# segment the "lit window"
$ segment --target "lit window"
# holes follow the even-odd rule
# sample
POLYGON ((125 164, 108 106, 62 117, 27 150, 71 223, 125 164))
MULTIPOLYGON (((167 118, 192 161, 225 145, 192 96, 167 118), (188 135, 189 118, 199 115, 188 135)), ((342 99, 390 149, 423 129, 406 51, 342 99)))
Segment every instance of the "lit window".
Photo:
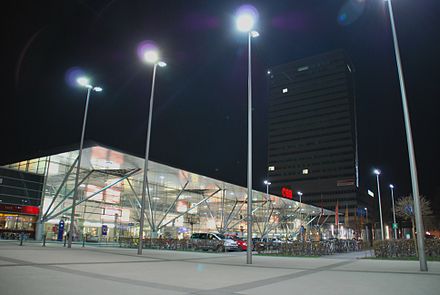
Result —
POLYGON ((275 171, 275 166, 269 166, 268 169, 268 171, 275 171))
POLYGON ((288 88, 284 88, 282 91, 282 93, 287 93, 288 92, 288 88))
POLYGON ((302 171, 302 175, 303 173, 304 175, 309 173, 309 170, 307 169, 303 169, 302 171))
POLYGON ((304 66, 297 69, 298 72, 304 71, 309 69, 309 67, 308 66, 304 66))

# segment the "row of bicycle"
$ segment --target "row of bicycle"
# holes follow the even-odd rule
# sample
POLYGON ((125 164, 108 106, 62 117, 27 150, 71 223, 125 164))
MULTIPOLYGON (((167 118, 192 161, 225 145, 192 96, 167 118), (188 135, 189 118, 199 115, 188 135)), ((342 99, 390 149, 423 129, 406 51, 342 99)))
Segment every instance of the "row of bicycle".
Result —
POLYGON ((0 235, 0 240, 18 240, 22 239, 25 240, 29 239, 30 235, 31 234, 26 233, 10 232, 1 232, 0 235))
POLYGON ((256 244, 256 250, 258 253, 269 254, 275 254, 293 256, 314 256, 331 255, 335 253, 343 253, 348 252, 361 251, 365 249, 365 245, 362 241, 354 240, 340 240, 332 239, 334 240, 310 241, 295 241, 288 243, 261 242, 256 244))

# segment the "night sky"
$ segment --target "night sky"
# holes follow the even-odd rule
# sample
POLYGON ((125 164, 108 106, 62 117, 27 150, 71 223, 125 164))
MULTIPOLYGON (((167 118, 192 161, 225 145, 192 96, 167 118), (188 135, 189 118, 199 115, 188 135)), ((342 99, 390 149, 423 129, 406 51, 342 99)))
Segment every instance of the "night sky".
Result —
MULTIPOLYGON (((2 8, 2 17, 5 21, 3 36, 3 81, 1 114, 2 138, 0 163, 4 164, 43 155, 53 148, 79 144, 86 90, 72 84, 73 74, 81 70, 91 76, 94 84, 104 87, 104 93, 92 94, 86 138, 141 156, 144 152, 152 67, 139 60, 136 47, 144 40, 153 40, 160 48, 167 67, 158 71, 151 141, 151 159, 156 161, 241 185, 246 185, 247 125, 247 75, 246 35, 236 31, 233 19, 235 11, 240 5, 250 3, 259 10, 258 29, 261 36, 253 41, 254 121, 254 188, 264 189, 262 183, 266 175, 268 86, 266 72, 270 66, 340 48, 345 50, 354 64, 357 99, 361 189, 375 189, 375 179, 370 170, 375 166, 382 170, 382 188, 388 196, 388 183, 395 183, 398 196, 410 193, 410 180, 400 94, 388 14, 383 0, 300 0, 249 1, 117 1, 12 1, 9 8, 2 8)), ((439 169, 440 165, 439 98, 438 94, 440 59, 440 4, 438 0, 394 0, 394 8, 412 121, 421 192, 433 200, 440 199, 439 169)))

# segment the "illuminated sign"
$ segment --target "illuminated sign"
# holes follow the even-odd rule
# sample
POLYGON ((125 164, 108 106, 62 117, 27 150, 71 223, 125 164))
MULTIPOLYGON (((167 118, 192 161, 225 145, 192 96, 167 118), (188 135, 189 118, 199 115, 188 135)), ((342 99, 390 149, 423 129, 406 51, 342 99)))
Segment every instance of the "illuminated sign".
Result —
POLYGON ((282 197, 293 200, 293 192, 292 190, 285 187, 282 187, 281 192, 282 197))
POLYGON ((39 207, 33 206, 28 206, 14 205, 10 205, 4 204, 6 205, 1 204, 3 205, 0 205, 0 211, 9 212, 13 212, 26 214, 31 215, 38 215, 39 213, 39 207))

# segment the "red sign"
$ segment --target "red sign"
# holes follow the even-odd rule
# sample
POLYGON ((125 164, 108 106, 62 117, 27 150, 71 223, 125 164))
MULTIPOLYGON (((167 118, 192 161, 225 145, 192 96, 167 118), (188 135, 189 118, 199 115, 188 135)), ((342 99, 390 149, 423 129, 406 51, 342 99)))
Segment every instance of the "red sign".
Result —
POLYGON ((281 193, 282 197, 293 200, 293 191, 290 189, 283 187, 282 186, 281 193))
POLYGON ((0 211, 12 212, 17 213, 21 213, 31 215, 38 215, 39 213, 39 208, 35 206, 27 206, 13 205, 9 205, 3 204, 5 205, 0 205, 0 211))

